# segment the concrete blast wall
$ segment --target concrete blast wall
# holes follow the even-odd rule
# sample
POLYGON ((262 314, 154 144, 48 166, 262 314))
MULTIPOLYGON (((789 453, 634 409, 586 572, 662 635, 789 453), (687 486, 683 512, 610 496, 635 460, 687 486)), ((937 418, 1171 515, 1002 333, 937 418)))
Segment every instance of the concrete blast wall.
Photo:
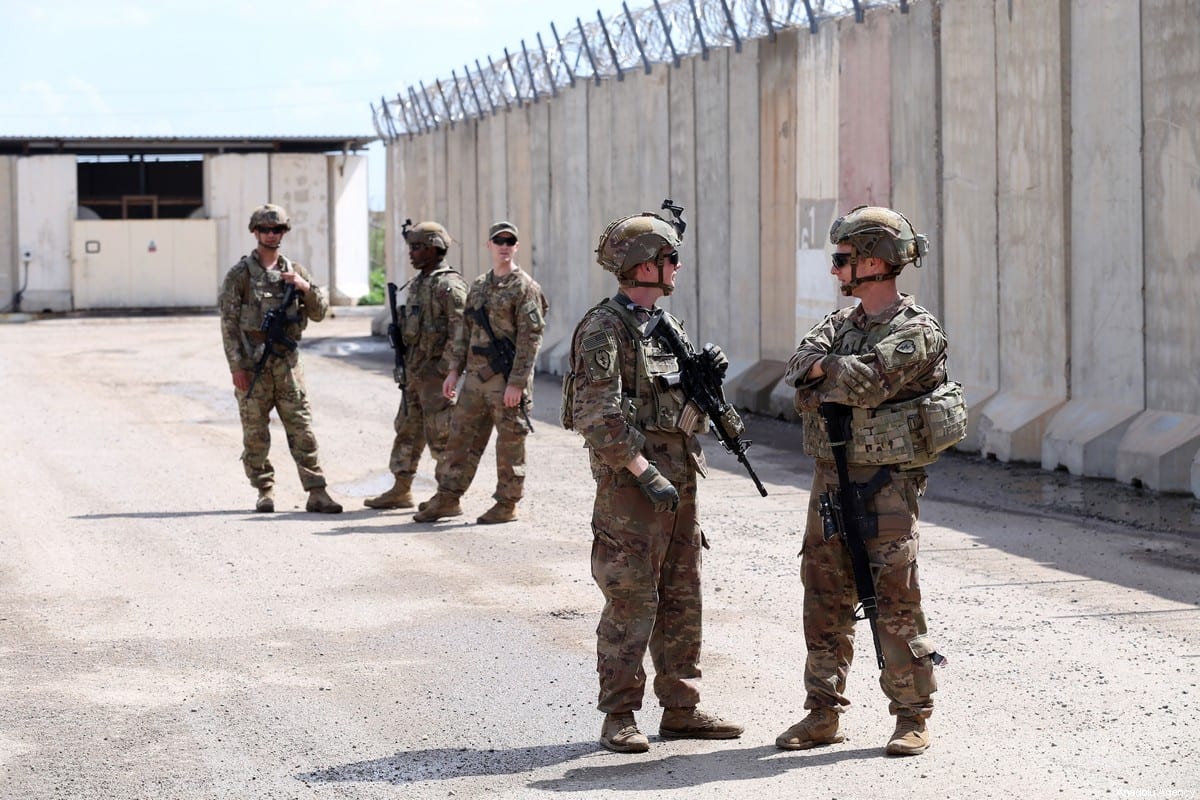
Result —
MULTIPOLYGON (((869 11, 861 24, 850 18, 755 41, 614 79, 562 88, 556 97, 398 140, 389 146, 390 198, 403 209, 388 214, 391 242, 403 217, 446 220, 462 247, 452 258, 471 276, 487 268, 482 236, 492 221, 508 217, 523 230, 519 261, 543 283, 552 307, 540 368, 562 371, 573 326, 590 305, 614 290, 612 278, 593 263, 596 240, 612 218, 658 207, 665 196, 686 207, 689 223, 678 290, 667 305, 686 321, 694 340, 720 342, 734 362, 729 390, 736 403, 762 413, 791 417, 791 393, 779 384, 784 363, 807 329, 843 300, 829 275, 827 233, 833 218, 862 202, 894 206, 930 237, 933 250, 920 269, 906 268, 900 286, 941 317, 951 340, 950 374, 965 384, 971 411, 965 450, 1171 491, 1200 493, 1200 399, 1195 378, 1200 360, 1200 125, 1200 21, 1190 0, 931 0, 869 11)), ((396 275, 408 272, 402 249, 391 247, 390 266, 396 275)))
POLYGON ((332 288, 332 300, 338 304, 350 303, 368 292, 368 225, 366 160, 364 156, 312 154, 220 154, 204 158, 205 203, 210 217, 217 223, 217 250, 221 277, 256 245, 247 225, 253 210, 265 202, 281 204, 290 214, 292 227, 281 252, 309 269, 318 285, 332 288))

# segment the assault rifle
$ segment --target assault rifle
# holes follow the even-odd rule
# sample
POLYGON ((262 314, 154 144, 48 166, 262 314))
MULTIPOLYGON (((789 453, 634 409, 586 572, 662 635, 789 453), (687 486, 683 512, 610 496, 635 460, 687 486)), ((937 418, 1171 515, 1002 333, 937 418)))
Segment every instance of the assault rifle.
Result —
POLYGON ((707 344, 702 352, 697 353, 667 318, 662 309, 658 309, 646 329, 646 336, 657 335, 676 357, 679 367, 678 375, 668 376, 668 385, 680 385, 684 396, 691 401, 708 417, 711 430, 724 448, 736 456, 753 481, 761 496, 767 496, 767 492, 745 454, 753 442, 742 438, 745 428, 735 408, 725 400, 722 385, 727 364, 717 366, 715 346, 707 344))
POLYGON ((281 301, 278 306, 265 314, 258 330, 265 335, 264 350, 254 368, 252 379, 245 396, 249 398, 270 357, 275 354, 276 345, 293 352, 298 346, 298 342, 287 335, 286 330, 288 323, 294 321, 288 318, 287 311, 293 300, 296 292, 294 284, 288 284, 281 301))
POLYGON ((878 665, 881 670, 885 667, 877 626, 878 612, 875 586, 865 540, 878 536, 878 518, 866 510, 866 502, 892 479, 888 469, 882 469, 866 484, 853 483, 850 478, 846 448, 852 435, 851 428, 852 409, 848 406, 831 403, 821 403, 819 412, 825 424, 838 475, 837 493, 823 492, 818 499, 824 537, 827 542, 838 535, 842 538, 849 552, 859 603, 854 615, 857 620, 867 619, 871 629, 878 665))
MULTIPOLYGON (((514 364, 516 355, 515 343, 506 338, 497 337, 490 324, 485 305, 465 312, 481 326, 491 340, 491 344, 486 346, 474 345, 471 351, 485 356, 492 371, 497 374, 502 374, 507 382, 514 364)), ((523 394, 519 407, 530 433, 535 432, 527 409, 527 400, 523 394)))
POLYGON ((388 340, 394 351, 394 361, 393 376, 402 394, 402 409, 407 417, 407 396, 405 391, 406 377, 406 361, 407 347, 404 342, 398 316, 397 303, 398 288, 394 282, 388 282, 387 286, 391 319, 387 331, 388 340))

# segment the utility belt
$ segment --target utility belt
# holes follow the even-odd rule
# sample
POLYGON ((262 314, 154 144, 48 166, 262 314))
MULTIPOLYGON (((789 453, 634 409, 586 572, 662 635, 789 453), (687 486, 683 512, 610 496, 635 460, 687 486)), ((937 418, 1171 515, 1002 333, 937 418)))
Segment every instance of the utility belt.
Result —
MULTIPOLYGON (((851 439, 846 446, 847 462, 852 465, 883 465, 900 464, 910 468, 932 463, 940 453, 961 441, 966 434, 967 412, 961 384, 947 380, 931 392, 909 400, 883 405, 875 409, 853 408, 851 422, 851 439)), ((816 411, 802 413, 805 453, 816 459, 832 461, 833 456, 824 422, 816 411)))

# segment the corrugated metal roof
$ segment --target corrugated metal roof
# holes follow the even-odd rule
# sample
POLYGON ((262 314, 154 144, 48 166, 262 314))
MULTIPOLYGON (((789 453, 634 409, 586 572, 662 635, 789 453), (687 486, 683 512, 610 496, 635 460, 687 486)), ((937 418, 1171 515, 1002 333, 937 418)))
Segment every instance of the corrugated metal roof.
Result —
POLYGON ((83 155, 156 154, 275 153, 319 153, 363 150, 379 137, 371 135, 348 135, 344 136, 264 136, 222 137, 83 137, 43 136, 0 136, 0 154, 15 155, 70 154, 83 155))

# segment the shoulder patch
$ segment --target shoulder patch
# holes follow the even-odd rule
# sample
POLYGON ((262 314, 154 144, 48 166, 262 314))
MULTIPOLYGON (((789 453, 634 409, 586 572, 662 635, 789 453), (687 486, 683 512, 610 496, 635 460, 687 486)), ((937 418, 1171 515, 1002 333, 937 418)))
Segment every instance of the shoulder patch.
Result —
POLYGON ((581 343, 585 351, 590 351, 605 347, 607 345, 615 345, 615 341, 607 330, 600 329, 593 331, 586 335, 581 343))
POLYGON ((926 360, 926 349, 924 336, 920 330, 912 330, 895 337, 890 337, 881 342, 877 347, 880 359, 885 369, 890 371, 912 363, 926 360))
POLYGON ((526 317, 529 323, 534 330, 541 330, 544 324, 544 322, 539 304, 534 300, 530 300, 522 307, 522 312, 526 317))
POLYGON ((617 351, 616 340, 608 330, 601 328, 588 332, 580 342, 583 349, 582 358, 587 369, 589 379, 593 382, 604 382, 613 379, 617 373, 617 365, 615 355, 617 351))

